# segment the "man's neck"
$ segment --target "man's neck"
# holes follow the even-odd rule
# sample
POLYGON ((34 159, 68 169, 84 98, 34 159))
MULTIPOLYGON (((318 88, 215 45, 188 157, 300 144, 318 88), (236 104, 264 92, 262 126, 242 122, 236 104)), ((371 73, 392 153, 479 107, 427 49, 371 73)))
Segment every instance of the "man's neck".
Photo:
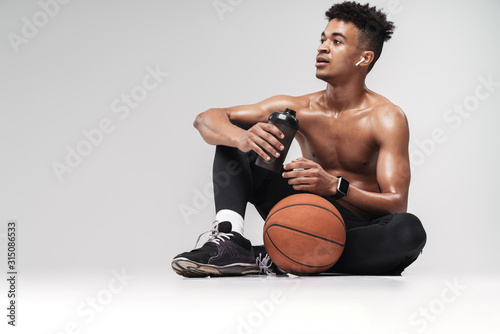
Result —
POLYGON ((347 110, 359 108, 362 104, 364 98, 367 91, 364 80, 360 78, 359 80, 349 80, 346 82, 340 84, 333 82, 329 82, 324 93, 324 99, 325 107, 329 110, 339 113, 347 110))

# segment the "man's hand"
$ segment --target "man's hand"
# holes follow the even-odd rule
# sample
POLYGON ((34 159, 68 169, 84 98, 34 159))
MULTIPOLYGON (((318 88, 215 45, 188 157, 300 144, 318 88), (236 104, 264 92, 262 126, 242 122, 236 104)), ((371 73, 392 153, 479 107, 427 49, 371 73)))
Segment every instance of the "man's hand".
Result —
POLYGON ((339 179, 329 174, 316 162, 301 157, 294 160, 290 163, 284 166, 285 172, 283 173, 283 177, 289 179, 288 182, 296 190, 308 191, 312 193, 324 196, 330 196, 335 195, 338 181, 339 179))
POLYGON ((248 130, 243 133, 239 139, 237 148, 244 152, 255 151, 260 156, 267 161, 271 160, 268 154, 271 154, 276 157, 280 157, 280 153, 275 149, 276 147, 280 151, 284 149, 283 145, 279 141, 276 137, 283 139, 284 135, 275 125, 261 122, 256 124, 248 130))

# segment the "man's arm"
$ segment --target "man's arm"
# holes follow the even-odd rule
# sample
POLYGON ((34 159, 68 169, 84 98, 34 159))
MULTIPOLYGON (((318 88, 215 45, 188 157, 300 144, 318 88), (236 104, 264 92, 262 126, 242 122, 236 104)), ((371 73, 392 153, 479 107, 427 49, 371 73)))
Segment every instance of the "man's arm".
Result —
MULTIPOLYGON (((372 122, 375 140, 379 148, 376 177, 380 192, 370 192, 351 185, 347 196, 343 197, 341 201, 345 202, 366 213, 366 217, 378 217, 389 214, 401 212, 406 212, 410 177, 410 170, 408 149, 409 135, 408 124, 404 114, 398 107, 376 113, 372 122)), ((325 172, 323 168, 315 162, 304 158, 299 158, 286 165, 284 177, 289 179, 289 183, 297 190, 303 190, 325 196, 334 196, 337 192, 338 178, 325 172)))
POLYGON ((256 104, 238 106, 227 108, 218 108, 210 109, 198 115, 194 121, 194 125, 198 130, 203 138, 208 144, 215 145, 223 145, 237 148, 244 152, 253 150, 265 159, 270 160, 266 151, 273 155, 280 154, 273 147, 279 148, 282 146, 276 137, 282 138, 283 134, 276 126, 267 123, 268 118, 271 113, 275 111, 282 111, 286 108, 295 108, 297 104, 297 98, 282 95, 269 98, 256 104), (252 127, 248 130, 244 130, 232 124, 230 120, 238 121, 252 127))
POLYGON ((410 180, 410 168, 408 147, 409 141, 409 132, 408 123, 406 117, 400 108, 395 106, 389 110, 382 110, 374 115, 373 124, 375 131, 375 139, 379 147, 379 152, 377 162, 377 171, 376 175, 380 193, 369 192, 355 187, 349 190, 349 195, 343 198, 346 202, 372 215, 379 216, 395 213, 406 212, 407 208, 408 195, 410 180))

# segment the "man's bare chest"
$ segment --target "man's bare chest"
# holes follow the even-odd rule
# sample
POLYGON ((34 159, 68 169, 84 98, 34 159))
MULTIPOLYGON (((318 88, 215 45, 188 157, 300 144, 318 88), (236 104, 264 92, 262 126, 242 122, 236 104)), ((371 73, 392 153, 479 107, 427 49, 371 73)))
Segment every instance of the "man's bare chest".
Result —
POLYGON ((346 170, 356 173, 366 173, 371 170, 374 171, 378 154, 378 146, 374 138, 373 128, 368 117, 362 114, 356 114, 351 116, 343 116, 338 118, 319 115, 308 117, 303 117, 303 121, 299 120, 300 124, 299 134, 297 138, 301 147, 304 157, 316 161, 326 169, 337 170, 346 170))

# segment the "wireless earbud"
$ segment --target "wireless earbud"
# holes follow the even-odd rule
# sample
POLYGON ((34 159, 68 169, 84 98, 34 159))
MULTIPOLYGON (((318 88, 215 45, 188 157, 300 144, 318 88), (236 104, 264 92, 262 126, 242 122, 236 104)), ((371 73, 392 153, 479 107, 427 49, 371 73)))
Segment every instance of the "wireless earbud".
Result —
POLYGON ((359 64, 361 64, 364 60, 365 62, 365 57, 362 57, 355 65, 355 66, 359 66, 359 64))

